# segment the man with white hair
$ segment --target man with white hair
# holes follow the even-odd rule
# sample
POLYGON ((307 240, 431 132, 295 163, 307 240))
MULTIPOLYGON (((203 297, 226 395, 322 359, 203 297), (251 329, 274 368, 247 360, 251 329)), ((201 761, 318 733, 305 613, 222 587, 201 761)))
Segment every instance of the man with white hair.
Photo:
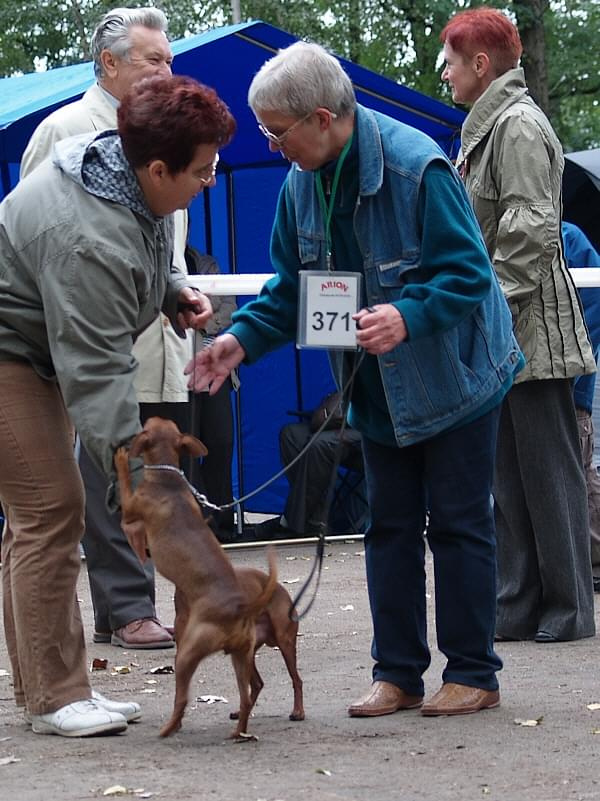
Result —
MULTIPOLYGON (((91 48, 97 82, 87 90, 81 99, 58 109, 41 122, 31 137, 21 162, 21 178, 29 173, 50 154, 55 143, 67 137, 92 131, 116 128, 118 103, 131 85, 144 77, 156 74, 170 75, 173 58, 167 36, 168 19, 159 8, 114 8, 102 18, 92 35, 91 48)), ((106 480, 82 447, 80 457, 80 467, 86 490, 86 529, 83 541, 95 619, 94 641, 131 648, 146 649, 172 647, 174 643, 171 633, 156 619, 153 563, 148 559, 143 567, 131 549, 121 529, 119 516, 108 512, 105 506, 106 480)), ((175 420, 181 430, 188 430, 188 393, 183 368, 190 355, 190 344, 176 335, 166 317, 162 314, 136 341, 134 354, 139 363, 135 383, 142 421, 154 414, 175 420)), ((173 215, 175 227, 174 265, 186 273, 184 254, 187 223, 187 212, 179 211, 173 215)))

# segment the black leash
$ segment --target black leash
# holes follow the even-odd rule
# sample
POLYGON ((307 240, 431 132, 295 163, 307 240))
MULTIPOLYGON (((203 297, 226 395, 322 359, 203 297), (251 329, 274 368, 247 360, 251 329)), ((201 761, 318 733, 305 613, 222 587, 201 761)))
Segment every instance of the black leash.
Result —
MULTIPOLYGON (((307 615, 315 602, 320 583, 326 539, 328 533, 328 519, 320 522, 318 540, 313 565, 306 580, 293 600, 289 612, 289 618, 297 622, 307 615), (298 604, 310 586, 316 575, 313 594, 307 605, 301 613, 297 611, 298 604)), ((347 423, 347 410, 352 392, 352 388, 355 376, 365 355, 364 351, 354 356, 354 365, 349 380, 340 394, 339 400, 331 414, 339 410, 342 414, 342 424, 339 430, 339 438, 335 450, 331 475, 326 498, 325 508, 328 514, 333 498, 338 477, 338 471, 340 464, 344 433, 347 423)), ((327 424, 327 417, 317 432, 321 432, 327 424)))

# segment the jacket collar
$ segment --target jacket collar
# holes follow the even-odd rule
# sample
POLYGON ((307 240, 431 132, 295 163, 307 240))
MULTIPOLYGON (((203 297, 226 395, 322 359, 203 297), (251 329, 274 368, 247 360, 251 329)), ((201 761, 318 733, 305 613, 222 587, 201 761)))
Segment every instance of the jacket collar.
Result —
POLYGON ((470 153, 495 125, 499 117, 510 107, 528 95, 528 90, 525 82, 523 70, 518 67, 505 73, 493 81, 474 104, 463 125, 461 136, 461 155, 465 159, 470 153))
POLYGON ((381 188, 383 181, 384 160, 380 132, 373 112, 357 103, 355 121, 355 129, 358 135, 359 167, 359 195, 375 195, 381 188))

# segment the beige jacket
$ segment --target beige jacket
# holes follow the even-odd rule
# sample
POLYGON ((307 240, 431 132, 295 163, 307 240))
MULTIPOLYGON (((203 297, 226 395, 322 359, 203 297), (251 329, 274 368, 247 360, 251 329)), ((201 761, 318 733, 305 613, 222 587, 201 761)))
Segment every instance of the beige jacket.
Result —
MULTIPOLYGON (((140 403, 188 402, 187 378, 182 371, 191 357, 191 337, 183 340, 176 335, 167 317, 163 313, 138 337, 132 351, 139 364, 134 383, 138 399, 140 403)), ((45 118, 35 130, 22 157, 21 166, 21 178, 31 172, 38 164, 49 156, 55 143, 64 138, 94 130, 100 131, 117 127, 117 102, 96 83, 88 89, 80 100, 62 107, 45 118)), ((179 210, 173 215, 175 230, 173 264, 187 275, 184 253, 187 236, 187 213, 179 210)))
POLYGON ((486 245, 512 313, 515 335, 526 359, 526 367, 516 376, 516 381, 571 377, 595 372, 596 366, 578 301, 575 287, 565 263, 560 232, 561 216, 561 189, 564 160, 561 146, 548 120, 529 95, 522 70, 518 68, 509 71, 494 81, 474 104, 463 126, 457 167, 463 177, 481 227, 486 245))

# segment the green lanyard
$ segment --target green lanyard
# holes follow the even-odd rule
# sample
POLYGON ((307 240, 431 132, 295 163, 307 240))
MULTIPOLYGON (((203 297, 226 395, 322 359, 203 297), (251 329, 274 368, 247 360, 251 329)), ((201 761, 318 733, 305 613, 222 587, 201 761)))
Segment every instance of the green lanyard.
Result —
POLYGON ((353 133, 346 143, 339 156, 336 167, 332 184, 329 205, 327 205, 323 188, 321 172, 317 172, 315 177, 317 194, 325 223, 325 232, 327 253, 326 258, 327 270, 331 272, 332 241, 331 243, 331 221, 337 189, 343 164, 352 144, 353 138, 353 133))

